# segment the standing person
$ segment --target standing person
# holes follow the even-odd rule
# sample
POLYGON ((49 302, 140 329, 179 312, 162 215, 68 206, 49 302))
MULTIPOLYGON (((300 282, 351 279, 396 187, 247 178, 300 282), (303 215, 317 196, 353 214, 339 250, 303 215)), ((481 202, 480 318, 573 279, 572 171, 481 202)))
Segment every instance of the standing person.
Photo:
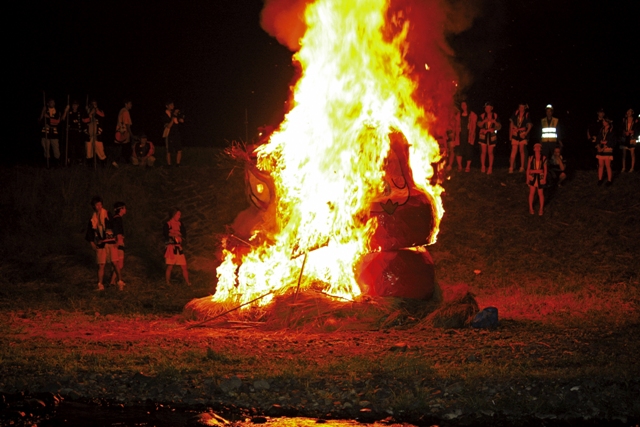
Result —
POLYGON ((605 110, 601 107, 597 112, 597 117, 596 121, 588 126, 587 131, 587 137, 590 142, 595 146, 597 137, 601 132, 603 126, 603 122, 605 119, 605 110))
POLYGON ((465 172, 470 172, 470 168, 473 155, 473 150, 475 142, 477 121, 477 115, 475 112, 468 110, 468 104, 465 100, 460 103, 460 111, 456 121, 459 144, 456 148, 458 149, 456 156, 458 170, 462 170, 463 161, 465 165, 465 172))
POLYGON ((542 154, 548 158, 557 146, 562 147, 562 143, 560 137, 560 131, 558 125, 559 120, 553 116, 554 110, 552 105, 548 104, 546 107, 546 117, 541 120, 541 126, 542 130, 541 132, 542 154))
POLYGON ((623 137, 621 146, 622 152, 622 172, 626 172, 626 163, 627 151, 630 155, 631 165, 628 171, 633 173, 635 166, 635 150, 640 129, 639 121, 637 117, 634 117, 634 113, 633 109, 628 109, 625 116, 622 121, 623 137))
POLYGON ((41 143, 44 150, 44 156, 47 163, 47 167, 50 167, 50 151, 53 150, 53 156, 57 165, 60 157, 59 138, 59 133, 58 128, 61 117, 60 112, 56 110, 55 104, 55 100, 50 98, 47 102, 46 106, 43 107, 39 120, 43 123, 41 143))
POLYGON ((607 173, 607 181, 606 186, 612 185, 612 177, 611 162, 613 158, 613 152, 615 145, 615 138, 610 121, 606 119, 603 122, 603 127, 596 139, 596 157, 598 161, 598 185, 602 185, 603 181, 603 172, 606 167, 607 173))
POLYGON ((115 285, 117 281, 118 290, 121 291, 124 289, 125 283, 121 280, 123 267, 124 267, 124 252, 125 248, 124 237, 124 226, 122 218, 127 212, 125 202, 116 202, 114 205, 114 214, 111 220, 111 226, 115 241, 114 246, 117 253, 117 259, 112 261, 120 273, 120 280, 118 280, 118 276, 116 273, 115 268, 112 274, 110 284, 115 285))
POLYGON ((547 183, 547 158, 542 153, 542 146, 540 143, 536 143, 533 149, 535 154, 529 156, 526 173, 527 177, 527 184, 529 187, 529 211, 532 216, 534 213, 534 209, 533 205, 536 191, 539 199, 539 216, 543 216, 544 206, 544 188, 547 183))
POLYGON ((146 134, 142 133, 140 136, 140 141, 135 144, 131 160, 133 165, 138 165, 146 167, 152 167, 156 159, 153 155, 155 152, 155 148, 154 144, 150 141, 148 141, 146 134))
MULTIPOLYGON (((456 161, 456 152, 459 151, 459 147, 460 143, 459 139, 459 135, 457 131, 458 126, 457 122, 459 114, 459 110, 458 112, 457 109, 450 115, 446 133, 447 161, 446 171, 450 171, 456 161)), ((458 167, 458 172, 462 168, 458 167)))
POLYGON ((131 146, 131 130, 132 122, 130 112, 132 105, 132 101, 129 99, 124 99, 124 107, 119 111, 114 142, 115 143, 114 158, 112 165, 117 168, 118 166, 118 160, 124 163, 128 163, 132 153, 131 146))
POLYGON ((533 125, 529 117, 528 106, 526 103, 519 103, 517 111, 510 117, 510 136, 512 149, 511 149, 509 173, 513 173, 515 169, 516 156, 519 150, 520 156, 520 172, 524 172, 525 162, 525 151, 529 141, 530 132, 533 125))
POLYGON ((115 244, 116 240, 112 230, 109 214, 103 207, 102 197, 96 196, 91 199, 91 206, 94 212, 89 222, 85 238, 91 245, 96 254, 96 260, 98 267, 98 283, 96 291, 104 291, 104 286, 103 281, 106 262, 112 263, 119 285, 121 282, 120 271, 116 263, 118 255, 115 244))
POLYGON ((494 160, 494 151, 497 140, 496 132, 501 128, 497 115, 493 110, 493 104, 490 102, 486 102, 484 108, 484 113, 481 114, 477 125, 481 129, 479 133, 479 141, 481 148, 481 172, 491 174, 494 160), (488 153, 488 165, 486 168, 485 165, 487 155, 488 153))
POLYGON ((174 265, 178 265, 181 267, 183 276, 187 286, 191 286, 188 276, 187 264, 183 249, 183 244, 186 238, 186 229, 180 220, 181 218, 181 213, 180 209, 176 207, 171 210, 169 214, 169 219, 163 224, 163 234, 166 242, 165 261, 167 266, 166 273, 166 283, 170 286, 171 273, 174 265))
POLYGON ((104 112, 99 108, 96 100, 92 100, 87 107, 87 113, 82 122, 86 125, 85 129, 86 137, 86 153, 87 163, 90 164, 95 155, 97 156, 103 166, 104 166, 107 157, 104 151, 104 146, 102 140, 102 134, 103 130, 100 124, 100 122, 105 116, 104 112))
POLYGON ((67 128, 68 136, 67 134, 69 154, 69 164, 76 162, 81 163, 84 157, 83 152, 83 144, 82 114, 79 108, 79 102, 75 99, 71 104, 71 109, 67 105, 62 119, 67 121, 67 128))
POLYGON ((165 141, 167 166, 171 166, 171 153, 176 152, 176 166, 180 166, 182 155, 182 147, 180 129, 180 125, 184 123, 184 115, 181 114, 179 109, 176 109, 174 104, 171 100, 166 103, 166 108, 164 118, 164 126, 163 137, 165 141))

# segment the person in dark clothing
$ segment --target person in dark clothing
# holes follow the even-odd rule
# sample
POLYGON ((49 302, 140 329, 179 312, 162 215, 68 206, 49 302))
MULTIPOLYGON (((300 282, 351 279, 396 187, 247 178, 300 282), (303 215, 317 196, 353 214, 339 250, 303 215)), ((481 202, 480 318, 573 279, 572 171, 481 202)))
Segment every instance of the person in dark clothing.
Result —
POLYGON ((529 187, 529 211, 532 216, 534 213, 534 209, 533 205, 536 192, 537 192, 539 200, 539 216, 542 216, 544 211, 544 189, 547 185, 547 158, 541 153, 542 149, 542 143, 536 143, 533 148, 534 154, 529 156, 526 173, 527 179, 527 184, 529 187))
POLYGON ((41 143, 44 150, 44 156, 47 162, 47 167, 51 167, 50 156, 52 150, 53 152, 54 162, 58 163, 60 157, 59 136, 59 132, 58 127, 62 116, 55 106, 55 100, 49 99, 46 106, 43 106, 39 121, 43 122, 41 143))
POLYGON ((510 119, 510 135, 512 150, 511 149, 509 173, 513 173, 515 169, 516 158, 519 150, 520 156, 520 172, 525 172, 525 152, 528 144, 531 128, 532 130, 533 125, 529 117, 528 106, 526 103, 520 103, 517 110, 510 119))
POLYGON ((71 104, 71 107, 67 106, 63 115, 63 120, 65 120, 67 124, 68 154, 68 160, 69 164, 78 163, 82 163, 84 160, 84 152, 83 129, 82 114, 80 110, 78 101, 74 100, 71 104))
POLYGON ((465 172, 470 172, 470 168, 473 155, 473 151, 475 142, 477 120, 478 118, 476 113, 468 109, 468 104, 465 100, 460 103, 460 112, 458 113, 456 122, 457 128, 457 138, 460 143, 456 147, 457 150, 456 155, 458 170, 462 170, 463 162, 465 165, 465 172))
POLYGON ((636 158, 635 153, 635 149, 637 144, 637 140, 640 133, 640 120, 636 117, 633 109, 628 109, 625 116, 622 121, 622 137, 621 141, 622 157, 622 172, 626 172, 626 163, 627 153, 630 154, 631 165, 628 171, 633 173, 635 166, 635 162, 636 158))
POLYGON ((600 133, 596 138, 596 148, 597 152, 596 157, 598 160, 598 185, 602 185, 603 181, 603 172, 606 167, 607 173, 607 181, 606 185, 608 186, 612 185, 612 177, 611 162, 613 158, 613 153, 615 145, 615 138, 610 121, 606 119, 603 122, 603 127, 600 133))
POLYGON ((184 122, 184 115, 181 114, 179 109, 177 109, 172 101, 168 101, 166 104, 165 114, 163 118, 164 126, 163 137, 165 141, 167 166, 171 166, 171 153, 176 153, 176 166, 180 166, 182 155, 182 143, 180 129, 181 126, 184 122))
POLYGON ((180 221, 181 217, 181 213, 179 208, 173 208, 169 214, 169 219, 163 225, 163 233, 165 240, 166 247, 165 254, 165 261, 167 266, 166 273, 166 283, 170 286, 171 273, 174 265, 180 265, 184 279, 187 285, 191 286, 188 275, 187 264, 183 249, 183 245, 187 234, 184 224, 180 221))
POLYGON ((481 114, 477 125, 480 129, 479 134, 479 142, 481 149, 481 172, 486 172, 488 174, 492 174, 492 170, 494 159, 494 151, 497 140, 497 132, 501 127, 497 114, 493 110, 493 105, 490 101, 485 104, 485 112, 481 114), (488 153, 488 166, 484 164, 488 153))
POLYGON ((125 248, 124 237, 124 226, 122 217, 127 213, 125 202, 116 202, 114 205, 114 214, 111 220, 111 226, 113 234, 115 238, 115 249, 117 252, 117 259, 113 261, 114 264, 120 272, 120 279, 119 281, 115 269, 112 275, 110 284, 115 285, 117 281, 118 290, 123 291, 125 284, 122 279, 121 281, 123 266, 124 268, 124 252, 125 248))
POLYGON ((156 159, 153 155, 154 155, 155 151, 155 146, 150 140, 149 142, 145 133, 141 134, 138 142, 134 146, 133 154, 131 160, 133 165, 139 165, 145 167, 152 167, 156 159))
POLYGON ((587 138, 595 147, 596 141, 597 136, 601 133, 603 125, 603 121, 605 120, 605 112, 603 108, 600 108, 597 113, 597 120, 593 123, 588 126, 587 131, 587 138))
POLYGON ((130 112, 132 105, 132 101, 129 99, 125 99, 123 108, 119 111, 114 141, 113 157, 112 166, 119 168, 118 162, 125 163, 129 162, 132 154, 131 139, 131 130, 132 122, 130 112))
POLYGON ((90 242, 92 248, 96 254, 96 260, 98 267, 98 284, 96 290, 101 291, 105 289, 103 282, 105 266, 108 261, 113 265, 119 284, 120 282, 120 271, 116 263, 118 255, 115 236, 114 236, 110 217, 107 211, 103 207, 102 197, 96 196, 91 199, 91 206, 94 212, 88 224, 85 240, 90 242))
POLYGON ((566 168, 563 156, 562 156, 560 147, 556 147, 553 154, 548 162, 549 170, 548 168, 549 175, 548 180, 550 185, 556 184, 558 187, 562 187, 563 182, 567 176, 565 170, 566 168))
POLYGON ((87 107, 87 112, 82 121, 85 125, 86 156, 88 165, 94 157, 94 151, 103 166, 105 165, 107 157, 104 150, 104 145, 102 141, 102 134, 103 130, 101 125, 101 121, 105 116, 104 112, 98 107, 98 102, 93 99, 87 107))

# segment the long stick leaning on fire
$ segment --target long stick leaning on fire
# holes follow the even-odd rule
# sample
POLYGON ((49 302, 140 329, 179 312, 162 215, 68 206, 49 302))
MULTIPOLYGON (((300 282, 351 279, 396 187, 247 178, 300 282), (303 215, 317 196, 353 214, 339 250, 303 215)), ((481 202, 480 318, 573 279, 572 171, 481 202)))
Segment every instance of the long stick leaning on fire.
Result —
MULTIPOLYGON (((197 327, 226 315, 232 312, 259 300, 275 292, 272 290, 267 293, 260 296, 248 302, 246 302, 240 305, 193 325, 187 326, 186 329, 189 329, 197 327)), ((293 314, 294 307, 300 288, 304 270, 309 252, 327 245, 323 244, 313 248, 304 252, 304 256, 298 279, 293 301, 290 312, 288 316, 287 323, 288 325, 292 312, 293 314)), ((291 260, 298 258, 301 254, 296 254, 295 247, 292 253, 291 260)), ((247 245, 252 246, 251 244, 233 235, 231 235, 247 245)))

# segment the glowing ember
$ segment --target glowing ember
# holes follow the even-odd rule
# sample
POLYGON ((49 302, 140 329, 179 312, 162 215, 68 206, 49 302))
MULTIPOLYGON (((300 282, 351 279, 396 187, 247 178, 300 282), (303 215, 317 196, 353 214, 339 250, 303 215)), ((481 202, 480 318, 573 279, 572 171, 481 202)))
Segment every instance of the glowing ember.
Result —
MULTIPOLYGON (((432 165, 440 159, 438 144, 427 130, 435 119, 418 106, 413 98, 416 85, 409 76, 410 70, 404 59, 408 22, 391 36, 385 22, 388 5, 387 0, 352 0, 348 2, 318 0, 308 5, 305 11, 306 31, 294 59, 300 66, 302 73, 293 90, 293 106, 278 129, 271 136, 268 143, 257 150, 259 169, 273 177, 276 197, 273 226, 256 231, 251 239, 251 248, 243 254, 224 251, 225 257, 217 272, 219 279, 214 301, 244 303, 270 292, 279 293, 296 287, 302 270, 301 286, 319 288, 332 295, 353 298, 361 293, 353 268, 365 254, 379 250, 370 246, 370 239, 376 229, 378 219, 370 214, 371 207, 385 201, 393 206, 390 173, 395 156, 391 148, 391 134, 401 134, 408 151, 412 182, 404 186, 393 181, 398 188, 412 184, 416 193, 423 192, 434 212, 433 229, 429 243, 433 243, 443 211, 439 196, 442 188, 428 184, 433 172, 432 165)), ((262 182, 255 186, 258 199, 266 187, 262 182)), ((271 300, 273 294, 256 302, 262 306, 271 300)))

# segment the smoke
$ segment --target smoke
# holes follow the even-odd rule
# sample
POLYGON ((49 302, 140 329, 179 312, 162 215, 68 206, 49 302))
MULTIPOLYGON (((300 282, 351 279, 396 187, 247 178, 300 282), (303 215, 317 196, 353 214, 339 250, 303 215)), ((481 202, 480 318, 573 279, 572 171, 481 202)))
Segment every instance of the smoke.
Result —
POLYGON ((471 83, 471 76, 464 65, 457 59, 455 53, 448 40, 453 36, 464 32, 471 28, 475 19, 481 15, 483 0, 392 0, 389 12, 391 22, 396 22, 397 27, 409 21, 409 31, 407 35, 407 43, 406 60, 413 69, 413 79, 419 83, 416 99, 426 111, 433 114, 436 119, 435 134, 443 135, 454 112, 454 97, 471 83))
POLYGON ((278 40, 278 42, 293 51, 299 50, 300 46, 299 42, 306 30, 306 25, 304 19, 304 11, 307 5, 314 0, 265 0, 265 4, 261 14, 261 26, 266 32, 278 40))
MULTIPOLYGON (((412 68, 413 79, 419 83, 415 99, 427 112, 432 114, 440 125, 435 132, 442 133, 454 111, 454 96, 471 83, 471 77, 464 66, 456 58, 455 53, 448 41, 449 37, 462 33, 472 27, 474 21, 481 13, 483 0, 391 0, 388 15, 388 26, 389 38, 401 30, 405 22, 409 21, 409 31, 407 35, 406 60, 412 68)), ((307 5, 315 0, 266 0, 261 16, 261 24, 264 30, 293 52, 300 48, 299 42, 305 32, 304 11, 307 5)))

